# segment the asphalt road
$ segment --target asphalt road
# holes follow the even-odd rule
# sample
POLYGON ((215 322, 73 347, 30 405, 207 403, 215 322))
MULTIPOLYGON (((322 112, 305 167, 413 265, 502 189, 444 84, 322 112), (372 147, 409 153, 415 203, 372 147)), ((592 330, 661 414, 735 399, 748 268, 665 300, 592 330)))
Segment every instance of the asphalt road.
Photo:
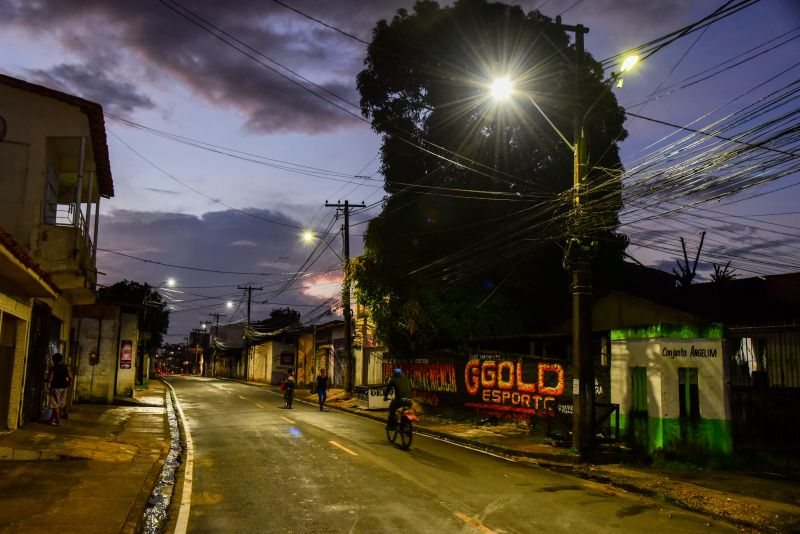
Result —
POLYGON ((266 389, 230 381, 192 377, 171 377, 170 381, 184 412, 194 446, 193 480, 188 532, 409 533, 478 532, 488 533, 621 532, 718 532, 737 531, 729 525, 590 482, 562 475, 525 463, 506 460, 416 434, 411 449, 406 452, 388 443, 381 423, 336 411, 319 412, 318 407, 295 401, 293 410, 283 409, 283 397, 266 389))

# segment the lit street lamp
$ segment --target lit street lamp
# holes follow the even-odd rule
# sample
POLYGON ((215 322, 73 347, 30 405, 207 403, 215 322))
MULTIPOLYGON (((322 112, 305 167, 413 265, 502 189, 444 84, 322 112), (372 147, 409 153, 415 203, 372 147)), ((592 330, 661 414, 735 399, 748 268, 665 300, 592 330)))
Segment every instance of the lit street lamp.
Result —
MULTIPOLYGON (((621 74, 630 70, 638 61, 638 56, 628 56, 622 64, 618 75, 613 73, 598 97, 584 112, 581 108, 578 97, 582 74, 581 61, 584 55, 584 35, 589 30, 582 25, 570 26, 561 24, 557 17, 555 24, 561 29, 575 33, 575 73, 573 129, 573 143, 569 141, 544 112, 531 94, 524 94, 573 154, 573 194, 569 236, 565 251, 564 265, 571 271, 573 350, 572 355, 573 397, 573 445, 583 461, 589 459, 593 451, 594 415, 594 363, 591 351, 592 322, 591 299, 591 237, 585 235, 585 214, 582 207, 587 203, 586 182, 588 162, 584 124, 589 114, 614 84, 621 86, 621 74)), ((509 99, 515 93, 513 82, 508 78, 501 78, 494 81, 489 88, 493 98, 497 100, 509 99)))

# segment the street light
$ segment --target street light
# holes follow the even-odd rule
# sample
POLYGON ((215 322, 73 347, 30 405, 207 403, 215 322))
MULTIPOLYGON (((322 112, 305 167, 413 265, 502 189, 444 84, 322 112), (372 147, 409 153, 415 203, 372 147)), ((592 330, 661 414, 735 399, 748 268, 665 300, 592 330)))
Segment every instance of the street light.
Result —
MULTIPOLYGON (((581 76, 581 61, 584 54, 583 36, 589 30, 581 25, 572 26, 562 25, 558 19, 555 24, 561 29, 575 33, 575 106, 573 120, 573 143, 558 129, 530 94, 524 94, 573 154, 573 191, 571 221, 572 229, 565 250, 564 264, 571 272, 573 350, 572 355, 573 383, 573 445, 582 460, 588 460, 593 450, 594 416, 594 363, 591 351, 592 322, 591 297, 591 238, 587 244, 584 234, 582 204, 586 203, 586 193, 582 193, 586 179, 588 162, 584 124, 590 113, 614 84, 621 86, 621 74, 631 70, 638 61, 638 56, 627 56, 620 67, 620 74, 613 73, 596 99, 583 113, 578 99, 581 76)), ((507 78, 499 78, 488 87, 494 100, 506 100, 515 93, 513 83, 507 78)))
POLYGON ((304 242, 309 244, 317 240, 326 246, 340 261, 344 261, 341 255, 334 250, 326 240, 321 237, 316 235, 312 230, 305 230, 300 234, 304 242))

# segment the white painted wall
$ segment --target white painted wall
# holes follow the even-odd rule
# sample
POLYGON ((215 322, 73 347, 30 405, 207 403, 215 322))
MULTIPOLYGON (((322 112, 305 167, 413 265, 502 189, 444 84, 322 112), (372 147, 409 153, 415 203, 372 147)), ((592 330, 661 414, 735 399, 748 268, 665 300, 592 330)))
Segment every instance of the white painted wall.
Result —
POLYGON ((698 369, 698 381, 700 416, 706 419, 730 419, 730 410, 725 387, 724 360, 721 340, 657 338, 653 339, 618 340, 612 341, 612 360, 611 365, 612 403, 619 403, 621 413, 629 413, 631 406, 631 386, 630 367, 646 367, 648 380, 648 413, 650 417, 667 418, 679 418, 679 392, 678 369, 682 367, 694 367, 698 369), (697 352, 693 351, 716 351, 716 357, 700 357, 697 352))

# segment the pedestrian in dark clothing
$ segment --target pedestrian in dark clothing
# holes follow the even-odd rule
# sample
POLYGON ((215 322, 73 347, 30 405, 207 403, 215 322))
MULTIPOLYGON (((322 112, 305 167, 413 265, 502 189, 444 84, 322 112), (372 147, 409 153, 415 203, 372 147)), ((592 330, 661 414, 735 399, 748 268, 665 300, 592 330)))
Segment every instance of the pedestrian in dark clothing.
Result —
POLYGON ((52 416, 48 422, 52 425, 60 425, 61 413, 65 410, 69 388, 73 380, 72 372, 69 367, 62 363, 63 357, 60 353, 56 353, 51 356, 53 364, 49 371, 46 379, 50 392, 49 404, 52 409, 52 416))
POLYGON ((325 368, 320 369, 318 376, 316 378, 316 390, 318 397, 319 403, 319 407, 320 411, 324 411, 323 406, 325 402, 327 397, 327 393, 328 377, 325 368))
POLYGON ((411 388, 409 380, 403 376, 401 368, 394 368, 392 377, 387 384, 384 390, 384 400, 386 400, 393 389, 394 397, 391 402, 389 408, 389 413, 387 421, 387 428, 392 429, 395 425, 395 416, 397 408, 411 405, 411 388))
POLYGON ((293 395, 294 390, 296 385, 294 375, 290 369, 284 382, 284 390, 285 408, 292 409, 293 395))

